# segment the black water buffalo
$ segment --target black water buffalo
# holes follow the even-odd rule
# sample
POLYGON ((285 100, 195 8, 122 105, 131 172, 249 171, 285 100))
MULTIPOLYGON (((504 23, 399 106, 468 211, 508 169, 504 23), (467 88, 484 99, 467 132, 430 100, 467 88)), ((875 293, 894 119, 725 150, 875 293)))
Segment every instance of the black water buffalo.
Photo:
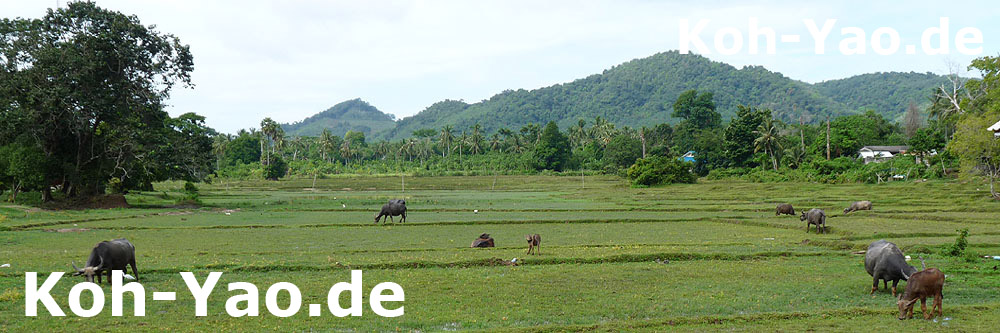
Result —
POLYGON ((470 247, 474 248, 481 247, 479 248, 491 247, 495 246, 494 240, 489 234, 485 233, 480 235, 477 239, 473 241, 470 247))
POLYGON ((906 263, 905 257, 901 250, 894 244, 885 240, 879 240, 870 244, 866 252, 864 262, 866 271, 873 277, 873 282, 871 294, 875 294, 880 279, 883 281, 886 289, 888 289, 888 282, 892 280, 892 295, 896 297, 896 288, 899 280, 908 280, 911 275, 918 271, 916 268, 906 263))
POLYGON ((852 203, 849 207, 844 209, 844 213, 846 214, 852 212, 862 210, 870 210, 872 209, 872 205, 871 201, 857 201, 852 203))
POLYGON ((776 208, 776 216, 778 216, 782 214, 791 215, 795 215, 795 213, 794 209, 792 205, 787 203, 781 203, 783 204, 778 204, 776 208))
POLYGON ((826 224, 825 226, 826 217, 825 212, 821 209, 817 209, 815 208, 808 211, 803 211, 800 217, 800 221, 807 221, 807 227, 806 232, 808 233, 810 225, 817 225, 817 233, 826 233, 826 224))
POLYGON ((393 199, 384 205, 383 205, 380 212, 375 214, 375 221, 376 225, 383 217, 388 217, 392 223, 395 221, 391 218, 394 216, 401 216, 401 223, 405 222, 406 216, 406 210, 405 201, 401 199, 393 199))
POLYGON ((126 271, 126 265, 130 265, 137 281, 139 276, 137 272, 135 260, 135 248, 133 244, 126 239, 115 239, 110 241, 103 241, 94 246, 84 268, 80 269, 72 261, 72 266, 76 272, 72 276, 77 276, 81 275, 85 276, 87 282, 94 282, 95 275, 97 279, 97 283, 101 283, 101 275, 106 271, 109 283, 111 283, 112 271, 117 270, 126 271))

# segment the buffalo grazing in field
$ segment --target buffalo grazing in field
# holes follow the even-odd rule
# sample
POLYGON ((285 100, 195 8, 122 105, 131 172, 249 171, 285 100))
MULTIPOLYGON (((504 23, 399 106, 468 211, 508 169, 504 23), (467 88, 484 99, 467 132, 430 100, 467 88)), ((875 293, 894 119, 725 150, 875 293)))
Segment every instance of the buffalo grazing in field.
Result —
POLYGON ((101 283, 101 275, 106 272, 110 284, 113 270, 120 270, 124 272, 126 269, 126 265, 130 265, 137 280, 138 276, 135 260, 135 248, 133 244, 126 239, 115 239, 110 241, 103 241, 94 246, 84 268, 78 268, 73 261, 72 265, 75 271, 73 276, 77 276, 81 275, 85 276, 87 282, 94 282, 95 275, 98 283, 101 283))
POLYGON ((942 291, 945 280, 944 274, 939 270, 935 268, 931 268, 912 274, 908 281, 904 292, 899 297, 897 303, 899 311, 898 320, 909 319, 913 317, 913 307, 918 299, 921 303, 921 309, 924 314, 924 319, 930 319, 934 316, 935 308, 938 315, 943 315, 942 305, 943 301, 943 293, 942 291), (933 297, 933 304, 930 312, 926 311, 926 297, 933 297))
POLYGON ((401 223, 405 223, 406 215, 406 210, 405 201, 401 199, 394 199, 389 201, 389 202, 382 206, 380 212, 375 214, 375 221, 376 225, 383 217, 389 218, 391 222, 395 221, 391 218, 394 216, 401 216, 401 223))
POLYGON ((470 247, 475 248, 479 247, 477 248, 494 247, 495 246, 493 238, 487 233, 483 233, 477 239, 473 241, 470 247))
POLYGON ((528 253, 529 255, 534 251, 536 255, 540 254, 540 245, 541 239, 539 234, 535 234, 533 235, 525 235, 526 239, 529 246, 528 253))
POLYGON ((800 217, 800 221, 807 221, 807 227, 806 232, 809 232, 810 225, 817 225, 817 234, 826 232, 826 223, 825 225, 826 217, 825 212, 821 209, 814 208, 808 211, 803 211, 800 217))
POLYGON ((844 213, 846 214, 852 212, 862 210, 870 210, 872 209, 872 205, 871 201, 857 201, 852 203, 849 207, 844 209, 844 213))
POLYGON ((778 216, 782 214, 791 215, 795 215, 795 213, 794 209, 792 205, 787 203, 781 203, 783 204, 778 204, 776 208, 776 216, 778 216))
POLYGON ((899 280, 908 280, 913 273, 918 272, 916 268, 906 263, 905 257, 901 250, 894 244, 885 240, 879 240, 870 244, 866 252, 864 262, 866 271, 873 277, 873 283, 870 294, 874 294, 881 279, 888 290, 888 282, 892 280, 892 295, 896 297, 896 288, 899 280))

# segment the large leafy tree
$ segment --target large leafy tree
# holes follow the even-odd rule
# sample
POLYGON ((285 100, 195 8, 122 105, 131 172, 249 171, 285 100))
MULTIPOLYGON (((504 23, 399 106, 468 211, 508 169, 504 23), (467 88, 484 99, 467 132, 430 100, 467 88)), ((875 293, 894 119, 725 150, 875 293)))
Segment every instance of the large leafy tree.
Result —
POLYGON ((1000 119, 1000 111, 995 110, 991 112, 979 113, 968 113, 962 116, 956 125, 956 131, 952 140, 948 144, 948 150, 958 156, 963 175, 979 175, 988 180, 991 196, 996 199, 1000 199, 1000 194, 995 185, 1000 178, 1000 139, 986 129, 1000 119))
POLYGON ((544 169, 562 171, 566 164, 570 156, 570 144, 568 139, 564 134, 560 132, 555 122, 549 122, 544 128, 541 133, 539 141, 536 147, 535 155, 537 159, 537 168, 544 169))
POLYGON ((705 129, 717 127, 721 125, 721 115, 716 111, 716 107, 713 101, 713 94, 709 92, 698 93, 697 90, 688 90, 681 94, 677 99, 673 105, 673 117, 683 118, 682 125, 691 127, 697 129, 705 129))
POLYGON ((771 110, 767 109, 762 109, 750 106, 738 105, 737 107, 736 116, 725 129, 724 136, 724 154, 726 159, 730 166, 741 167, 747 166, 751 162, 755 147, 754 143, 758 136, 754 133, 765 120, 771 118, 771 110))
MULTIPOLYGON (((173 36, 142 25, 137 17, 103 9, 90 2, 72 2, 67 7, 49 11, 42 19, 0 19, 0 110, 0 128, 16 128, 18 134, 44 153, 47 184, 62 181, 69 195, 86 195, 103 193, 108 180, 114 177, 121 179, 127 187, 158 179, 171 173, 157 171, 165 166, 155 155, 172 137, 169 117, 163 109, 163 102, 177 82, 188 87, 194 61, 188 47, 173 36)), ((51 199, 46 186, 43 190, 45 200, 51 199)))

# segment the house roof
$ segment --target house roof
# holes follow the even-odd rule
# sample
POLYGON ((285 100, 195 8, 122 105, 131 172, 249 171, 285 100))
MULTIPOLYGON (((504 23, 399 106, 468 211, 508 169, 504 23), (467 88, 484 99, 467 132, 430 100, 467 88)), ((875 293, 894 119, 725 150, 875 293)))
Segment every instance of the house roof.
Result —
POLYGON ((1000 131, 1000 121, 999 121, 993 125, 992 126, 987 129, 994 132, 996 132, 1000 131))
POLYGON ((865 146, 861 148, 862 150, 881 151, 889 152, 894 154, 902 152, 909 150, 909 146, 865 146))

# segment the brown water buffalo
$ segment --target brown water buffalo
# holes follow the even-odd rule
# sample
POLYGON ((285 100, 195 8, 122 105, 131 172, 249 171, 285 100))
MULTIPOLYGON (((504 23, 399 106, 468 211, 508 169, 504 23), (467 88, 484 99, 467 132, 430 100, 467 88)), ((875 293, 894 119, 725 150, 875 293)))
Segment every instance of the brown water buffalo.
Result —
POLYGON ((794 209, 792 205, 787 203, 781 203, 783 204, 778 204, 776 208, 776 216, 778 216, 782 214, 789 215, 795 215, 795 213, 794 209))
POLYGON ((913 317, 913 307, 918 299, 921 303, 921 309, 924 314, 924 319, 930 319, 934 316, 935 308, 937 311, 937 315, 943 315, 942 305, 943 301, 943 287, 945 280, 945 276, 941 271, 935 268, 929 268, 911 275, 907 283, 904 293, 899 296, 897 303, 899 311, 898 320, 909 319, 913 317), (933 297, 933 305, 930 312, 927 311, 925 302, 927 297, 933 297))
POLYGON ((852 203, 849 207, 844 209, 844 213, 846 214, 852 212, 862 210, 870 210, 872 209, 872 205, 871 201, 857 201, 852 203))

